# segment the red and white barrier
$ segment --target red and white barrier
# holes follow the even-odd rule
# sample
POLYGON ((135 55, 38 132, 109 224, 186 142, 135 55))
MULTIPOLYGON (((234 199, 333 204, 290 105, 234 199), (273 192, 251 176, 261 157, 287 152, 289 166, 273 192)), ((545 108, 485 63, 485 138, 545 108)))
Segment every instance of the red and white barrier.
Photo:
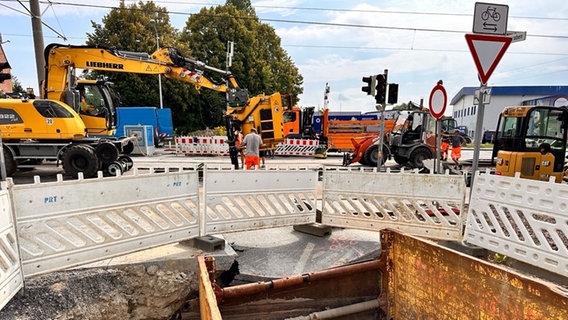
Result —
MULTIPOLYGON (((183 137, 175 137, 176 149, 176 154, 193 155, 229 155, 229 147, 224 136, 200 137, 192 137, 187 136, 183 137)), ((280 156, 314 156, 316 150, 319 146, 319 140, 301 139, 285 139, 282 143, 278 144, 274 154, 280 156)))
POLYGON ((226 141, 226 136, 196 137, 190 137, 186 136, 184 137, 176 137, 175 141, 176 145, 176 154, 195 155, 229 155, 229 147, 226 141))
POLYGON ((285 155, 302 156, 314 156, 315 151, 319 146, 319 140, 301 139, 285 139, 284 143, 278 144, 278 145, 274 153, 276 155, 285 155))

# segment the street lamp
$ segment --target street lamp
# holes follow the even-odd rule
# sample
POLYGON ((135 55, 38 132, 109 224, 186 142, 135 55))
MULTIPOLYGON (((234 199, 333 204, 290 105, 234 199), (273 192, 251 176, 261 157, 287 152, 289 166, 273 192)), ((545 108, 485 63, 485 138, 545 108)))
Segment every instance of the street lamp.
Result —
MULTIPOLYGON (((161 78, 161 74, 158 75, 159 89, 159 101, 160 109, 164 108, 163 107, 162 89, 161 78)), ((153 26, 155 32, 156 38, 157 51, 158 50, 160 50, 159 39, 159 37, 156 25, 156 21, 153 19, 151 19, 150 22, 153 26)))

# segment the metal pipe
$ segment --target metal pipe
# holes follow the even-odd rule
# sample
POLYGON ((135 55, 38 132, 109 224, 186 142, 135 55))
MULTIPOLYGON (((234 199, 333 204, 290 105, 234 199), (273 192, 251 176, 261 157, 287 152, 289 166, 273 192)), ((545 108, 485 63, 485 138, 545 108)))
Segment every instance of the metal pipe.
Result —
POLYGON ((379 302, 376 298, 372 300, 363 302, 344 306, 340 307, 312 313, 306 316, 302 316, 290 318, 285 319, 288 320, 308 320, 331 319, 341 317, 379 308, 379 302))
POLYGON ((247 284, 231 287, 223 288, 219 294, 218 299, 219 304, 229 300, 237 298, 241 299, 244 297, 267 292, 274 292, 301 286, 308 283, 336 278, 347 275, 375 270, 379 270, 384 269, 385 265, 384 259, 381 259, 349 265, 321 271, 266 281, 247 284))

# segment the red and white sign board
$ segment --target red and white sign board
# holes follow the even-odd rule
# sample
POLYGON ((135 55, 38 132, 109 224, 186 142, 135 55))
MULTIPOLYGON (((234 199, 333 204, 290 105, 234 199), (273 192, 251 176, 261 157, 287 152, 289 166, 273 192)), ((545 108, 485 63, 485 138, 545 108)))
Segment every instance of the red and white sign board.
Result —
POLYGON ((465 36, 469 49, 472 54, 475 64, 477 68, 481 83, 485 86, 493 72, 509 46, 512 41, 512 37, 502 36, 494 36, 474 34, 466 34, 465 36))
POLYGON ((446 107, 447 101, 447 94, 445 88, 441 84, 437 84, 432 90, 430 94, 429 101, 429 110, 431 115, 438 120, 444 115, 446 107))

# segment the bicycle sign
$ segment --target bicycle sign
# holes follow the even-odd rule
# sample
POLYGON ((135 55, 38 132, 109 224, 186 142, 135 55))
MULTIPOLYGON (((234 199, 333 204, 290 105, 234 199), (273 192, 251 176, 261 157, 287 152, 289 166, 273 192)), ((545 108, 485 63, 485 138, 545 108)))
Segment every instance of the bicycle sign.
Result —
POLYGON ((496 35, 504 35, 507 33, 508 7, 507 5, 496 4, 476 2, 475 4, 473 30, 473 33, 489 34, 496 35))

